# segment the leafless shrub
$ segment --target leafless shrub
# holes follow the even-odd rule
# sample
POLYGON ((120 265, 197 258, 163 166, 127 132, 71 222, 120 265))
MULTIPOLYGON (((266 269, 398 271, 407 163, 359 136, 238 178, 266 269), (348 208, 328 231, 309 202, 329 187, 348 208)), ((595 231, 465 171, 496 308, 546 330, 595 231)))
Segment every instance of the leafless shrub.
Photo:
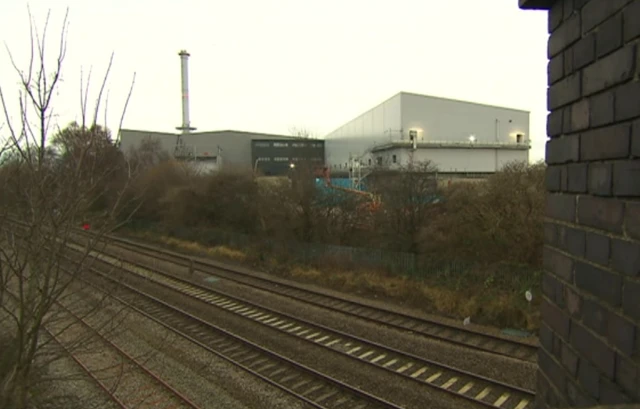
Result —
POLYGON ((530 165, 520 162, 513 162, 491 177, 484 183, 455 184, 445 191, 444 203, 437 206, 437 214, 422 232, 422 252, 448 258, 464 258, 486 262, 499 262, 504 261, 540 265, 543 237, 542 225, 544 210, 544 174, 545 168, 543 164, 530 165))
MULTIPOLYGON (((22 409, 29 405, 29 396, 35 396, 33 378, 36 362, 46 364, 56 358, 42 355, 50 341, 43 337, 43 328, 60 333, 69 330, 70 326, 61 322, 55 306, 86 290, 81 278, 92 262, 91 251, 99 247, 99 241, 118 226, 116 217, 126 205, 123 201, 130 179, 130 167, 117 148, 117 137, 113 140, 107 129, 98 124, 99 108, 111 65, 110 61, 98 93, 92 118, 87 117, 88 108, 89 80, 81 89, 82 122, 52 132, 52 113, 67 47, 67 19, 65 15, 53 66, 48 59, 50 43, 47 34, 49 15, 41 33, 30 16, 31 54, 27 69, 20 69, 10 54, 11 60, 20 81, 20 89, 18 101, 19 120, 11 120, 9 99, 0 87, 0 100, 3 110, 7 138, 2 139, 3 159, 0 169, 0 178, 2 182, 0 232, 0 302, 3 316, 8 318, 13 332, 6 350, 11 351, 0 375, 0 408, 22 409), (91 223, 95 237, 85 243, 83 251, 77 254, 77 264, 67 262, 68 246, 74 236, 73 229, 84 223, 91 223), (19 227, 9 221, 9 217, 22 223, 19 227)), ((86 317, 100 309, 101 300, 80 309, 86 317)), ((82 344, 77 338, 73 344, 82 344)))
POLYGON ((421 241, 420 233, 423 227, 429 222, 434 199, 437 192, 437 184, 436 177, 437 167, 430 162, 423 162, 395 170, 378 169, 368 178, 375 192, 380 195, 383 205, 381 211, 377 213, 378 230, 384 237, 384 241, 401 251, 418 252, 421 241))

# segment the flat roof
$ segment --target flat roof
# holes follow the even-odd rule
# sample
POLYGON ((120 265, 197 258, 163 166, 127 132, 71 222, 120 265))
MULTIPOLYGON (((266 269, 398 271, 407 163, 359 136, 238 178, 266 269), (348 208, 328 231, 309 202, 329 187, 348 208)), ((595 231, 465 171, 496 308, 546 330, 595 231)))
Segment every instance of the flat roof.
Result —
MULTIPOLYGON (((244 134, 249 137, 253 138, 255 136, 261 137, 267 139, 267 138, 276 139, 300 139, 300 137, 294 136, 272 134, 266 133, 245 131, 233 130, 216 130, 214 131, 207 131, 189 132, 188 135, 203 135, 207 134, 214 135, 227 133, 244 134)), ((183 134, 180 132, 163 132, 123 128, 119 131, 153 134, 161 136, 176 136, 183 134)))

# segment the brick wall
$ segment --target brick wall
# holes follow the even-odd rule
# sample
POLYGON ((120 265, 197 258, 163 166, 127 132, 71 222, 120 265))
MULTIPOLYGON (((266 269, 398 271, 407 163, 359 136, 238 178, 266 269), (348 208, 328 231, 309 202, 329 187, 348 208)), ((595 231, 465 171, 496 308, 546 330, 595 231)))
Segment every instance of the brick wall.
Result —
POLYGON ((547 131, 550 138, 546 148, 547 173, 546 184, 548 191, 545 236, 541 342, 537 391, 539 408, 640 402, 640 9, 640 0, 519 0, 522 8, 549 8, 548 25, 550 35, 548 46, 548 115, 547 131))

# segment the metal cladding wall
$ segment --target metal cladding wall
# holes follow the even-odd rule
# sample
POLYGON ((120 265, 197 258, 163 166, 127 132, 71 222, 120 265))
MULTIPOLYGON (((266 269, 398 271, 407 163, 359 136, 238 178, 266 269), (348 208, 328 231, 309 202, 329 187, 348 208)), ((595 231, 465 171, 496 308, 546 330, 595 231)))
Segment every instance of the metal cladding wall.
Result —
MULTIPOLYGON (((287 136, 235 131, 214 131, 212 132, 196 132, 181 136, 184 143, 195 151, 197 156, 214 157, 220 154, 224 168, 230 167, 242 169, 253 169, 251 141, 257 139, 289 140, 294 138, 287 136)), ((145 139, 158 140, 163 150, 172 155, 176 144, 177 134, 122 129, 121 134, 121 150, 127 153, 130 149, 138 147, 145 139)))
POLYGON ((519 0, 523 8, 549 8, 549 45, 548 131, 546 184, 548 192, 546 211, 543 290, 537 404, 541 408, 640 402, 640 177, 640 70, 638 46, 640 39, 640 0, 519 0))
POLYGON ((252 161, 255 170, 267 176, 283 175, 288 174, 291 165, 295 166, 299 165, 301 166, 308 165, 314 167, 324 165, 324 140, 306 139, 297 138, 292 140, 266 139, 256 139, 252 141, 252 161))
POLYGON ((528 161, 528 150, 490 149, 477 148, 469 149, 448 149, 444 148, 432 149, 427 148, 414 151, 407 149, 391 149, 375 154, 376 157, 382 157, 383 165, 393 168, 396 167, 405 166, 411 162, 410 156, 413 159, 414 163, 429 162, 437 166, 439 172, 464 173, 492 173, 501 168, 506 164, 513 161, 528 161))
MULTIPOLYGON (((510 144, 529 145, 529 112, 443 98, 401 92, 369 111, 344 125, 326 136, 326 153, 328 165, 335 169, 347 168, 350 156, 361 159, 362 163, 376 163, 380 156, 370 154, 370 149, 396 141, 409 141, 410 131, 415 131, 418 142, 432 142, 455 143, 468 142, 471 135, 477 143, 510 144)), ((452 153, 435 149, 426 156, 437 158, 436 162, 446 169, 460 168, 457 164, 461 160, 472 163, 474 168, 495 169, 495 153, 489 163, 480 163, 486 160, 483 151, 472 149, 460 149, 452 153)), ((520 160, 528 160, 528 151, 524 150, 516 157, 520 160)), ((502 156, 515 156, 511 152, 502 156)))
POLYGON ((383 144, 395 139, 400 139, 401 119, 401 94, 397 94, 389 99, 332 132, 325 137, 326 162, 334 167, 341 165, 346 168, 350 153, 363 157, 366 161, 369 157, 365 154, 369 149, 378 144, 383 144))
POLYGON ((478 143, 487 142, 516 143, 516 134, 523 134, 523 143, 529 139, 529 112, 525 111, 449 99, 406 93, 401 93, 401 120, 405 140, 408 136, 408 131, 413 129, 417 131, 418 141, 439 141, 456 142, 467 141, 472 134, 478 143))

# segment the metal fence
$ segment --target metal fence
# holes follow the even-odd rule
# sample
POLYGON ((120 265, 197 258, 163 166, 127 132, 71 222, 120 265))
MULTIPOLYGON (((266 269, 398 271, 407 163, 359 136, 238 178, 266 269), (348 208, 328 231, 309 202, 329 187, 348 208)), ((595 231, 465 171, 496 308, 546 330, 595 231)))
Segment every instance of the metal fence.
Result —
POLYGON ((538 286, 541 278, 539 269, 524 265, 502 264, 493 264, 489 268, 478 263, 462 260, 436 261, 425 255, 372 248, 353 247, 316 243, 278 240, 216 229, 181 227, 168 228, 146 226, 146 231, 150 228, 160 234, 166 234, 179 239, 198 242, 209 247, 226 246, 253 252, 249 255, 255 257, 273 255, 283 257, 292 262, 308 265, 329 265, 364 268, 378 270, 419 280, 429 279, 447 283, 454 287, 460 288, 472 284, 479 284, 487 287, 520 288, 524 290, 532 286, 538 286), (472 271, 475 274, 464 274, 472 271))

